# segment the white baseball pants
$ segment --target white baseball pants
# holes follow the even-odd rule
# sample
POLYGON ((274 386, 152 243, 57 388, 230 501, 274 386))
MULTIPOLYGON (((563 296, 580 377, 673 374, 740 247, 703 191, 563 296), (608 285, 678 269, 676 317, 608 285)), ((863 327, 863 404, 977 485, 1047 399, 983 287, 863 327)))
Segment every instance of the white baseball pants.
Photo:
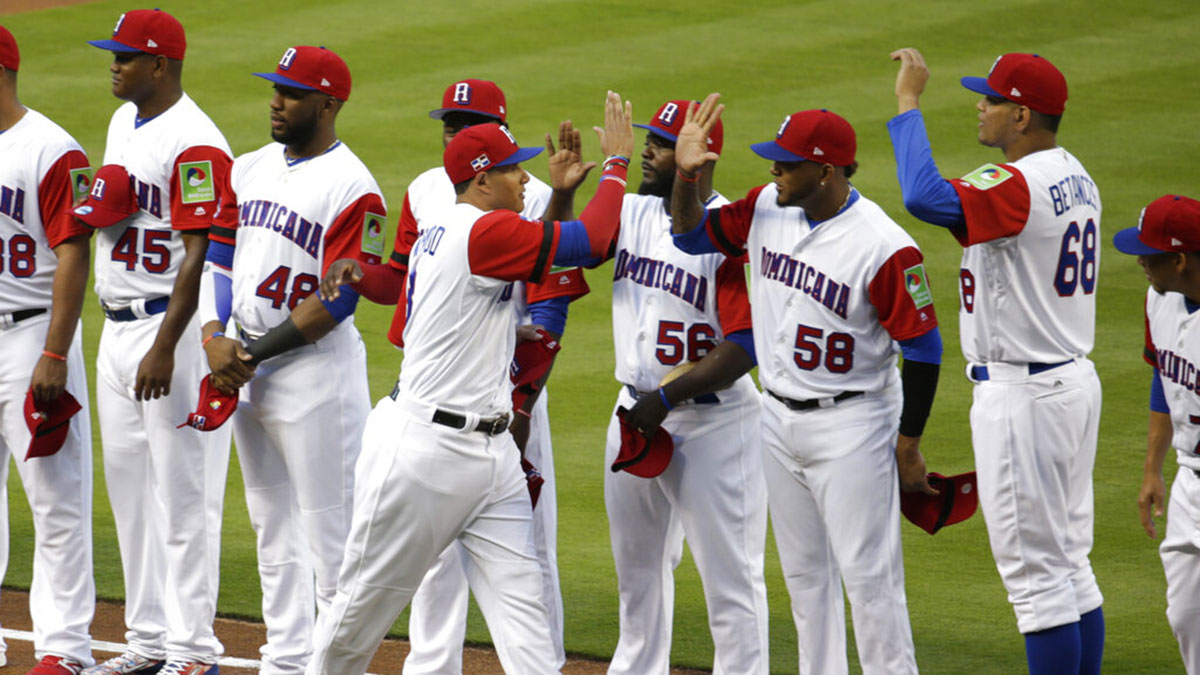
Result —
POLYGON ((1166 532, 1159 550, 1167 581, 1167 618, 1178 643, 1186 670, 1189 675, 1200 675, 1200 563, 1200 480, 1190 468, 1180 466, 1173 484, 1167 512, 1166 532))

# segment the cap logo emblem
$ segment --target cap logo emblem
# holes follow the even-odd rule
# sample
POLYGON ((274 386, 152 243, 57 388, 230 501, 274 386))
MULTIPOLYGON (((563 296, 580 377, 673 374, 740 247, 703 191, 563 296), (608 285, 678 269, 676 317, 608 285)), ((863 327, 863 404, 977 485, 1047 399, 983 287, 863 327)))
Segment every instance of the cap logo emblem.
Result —
POLYGON ((672 102, 665 105, 658 117, 659 120, 663 125, 668 127, 672 126, 678 111, 678 105, 672 102))
POLYGON ((812 151, 812 155, 813 154, 817 156, 824 156, 825 154, 819 147, 815 146, 814 146, 812 151))
POLYGON ((1183 245, 1183 244, 1179 239, 1172 237, 1171 240, 1171 245, 1174 246, 1178 247, 1183 245))
POLYGON ((791 120, 791 116, 789 115, 784 119, 779 128, 777 134, 777 138, 782 137, 784 134, 791 120))
POLYGON ((289 69, 297 53, 296 48, 291 47, 284 52, 278 64, 278 68, 285 71, 289 69))
POLYGON ((77 208, 73 211, 76 215, 83 216, 89 215, 94 209, 90 206, 85 205, 77 208))
POLYGON ((331 85, 330 81, 322 76, 321 82, 321 86, 326 87, 330 87, 331 85))
POLYGON ((471 168, 476 172, 482 171, 492 163, 486 152, 475 159, 470 164, 471 168))
POLYGON ((1003 55, 996 57, 993 63, 988 72, 989 77, 1002 59, 1003 55))
POLYGON ((1139 215, 1137 227, 1138 231, 1141 232, 1144 218, 1146 210, 1144 207, 1139 215))
POLYGON ((113 35, 116 36, 119 32, 122 25, 127 15, 123 13, 119 17, 113 30, 113 35))
POLYGON ((1016 98, 1020 98, 1022 95, 1020 91, 1017 88, 1013 87, 1010 91, 1010 96, 1016 98))
POLYGON ((513 145, 518 145, 515 139, 509 130, 505 127, 501 125, 500 129, 508 139, 513 145))
POLYGON ((472 92, 470 84, 466 82, 459 82, 455 86, 452 102, 456 104, 469 105, 471 102, 472 96, 472 92))
POLYGON ((152 39, 148 38, 147 41, 147 46, 151 48, 157 48, 158 44, 152 39))
POLYGON ((92 189, 90 193, 91 198, 98 201, 103 201, 106 185, 104 178, 95 178, 92 189))

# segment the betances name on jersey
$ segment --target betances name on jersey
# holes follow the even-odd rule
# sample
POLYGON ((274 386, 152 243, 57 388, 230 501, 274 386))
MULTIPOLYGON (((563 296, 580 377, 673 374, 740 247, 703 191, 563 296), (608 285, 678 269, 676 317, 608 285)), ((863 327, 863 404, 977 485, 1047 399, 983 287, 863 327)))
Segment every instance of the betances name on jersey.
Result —
POLYGON ((763 279, 775 281, 803 292, 842 318, 847 318, 850 288, 847 284, 837 282, 811 265, 797 260, 786 254, 773 252, 763 247, 761 255, 761 275, 763 279))
POLYGON ((628 278, 631 282, 652 289, 660 289, 681 299, 701 312, 705 312, 708 286, 708 279, 702 276, 698 276, 664 261, 645 257, 639 257, 622 248, 615 259, 613 282, 628 278))
POLYGON ((239 227, 258 227, 271 230, 296 244, 314 259, 318 257, 322 240, 324 225, 309 221, 284 205, 266 200, 249 200, 240 204, 239 211, 239 227))

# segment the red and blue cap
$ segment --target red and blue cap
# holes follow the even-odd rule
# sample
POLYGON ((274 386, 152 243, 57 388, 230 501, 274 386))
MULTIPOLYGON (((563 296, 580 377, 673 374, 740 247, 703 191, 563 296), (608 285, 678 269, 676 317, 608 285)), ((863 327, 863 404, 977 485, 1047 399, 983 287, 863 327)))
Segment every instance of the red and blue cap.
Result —
POLYGON ((32 458, 51 456, 60 450, 69 433, 71 418, 83 408, 70 392, 63 390, 56 399, 48 401, 36 401, 31 388, 27 393, 24 403, 24 415, 26 424, 31 436, 30 442, 25 455, 25 462, 32 458))
POLYGON ((1166 195, 1153 201, 1142 210, 1137 226, 1124 229, 1116 233, 1113 242, 1117 250, 1130 255, 1151 255, 1170 252, 1200 252, 1200 201, 1179 195, 1166 195))
POLYGON ((1047 115, 1062 115, 1068 95, 1065 77, 1052 63, 1036 54, 1010 53, 998 57, 986 77, 961 77, 961 84, 969 90, 987 96, 1002 98, 1047 115))
POLYGON ((442 107, 431 111, 428 116, 439 121, 448 113, 457 112, 466 112, 495 118, 500 122, 506 122, 506 100, 503 91, 492 81, 477 79, 464 79, 450 85, 443 94, 442 107))
POLYGON ((323 46, 294 46, 285 50, 277 65, 276 70, 270 73, 258 72, 252 74, 280 85, 299 89, 320 91, 342 101, 347 101, 351 90, 351 76, 348 67, 342 58, 332 51, 323 46))
POLYGON ((856 139, 854 129, 843 117, 825 109, 813 109, 794 113, 785 118, 779 129, 775 140, 751 145, 751 149, 757 154, 767 159, 785 162, 811 161, 838 166, 848 166, 855 163, 856 139))
POLYGON ((14 37, 8 29, 0 24, 0 67, 16 72, 18 69, 20 59, 18 47, 17 43, 14 37))
POLYGON ((947 477, 937 473, 927 473, 927 479, 930 485, 940 492, 936 495, 930 495, 919 492, 900 492, 901 512, 909 521, 932 535, 944 527, 966 520, 976 512, 978 505, 978 493, 976 471, 947 477))
MULTIPOLYGON (((682 100, 672 100, 662 105, 648 124, 634 124, 633 126, 645 129, 657 136, 673 143, 677 141, 678 135, 683 126, 687 109, 694 101, 682 100)), ((720 154, 723 147, 723 124, 719 118, 711 130, 707 141, 709 150, 720 154)))
POLYGON ((94 176, 89 194, 85 202, 71 211, 73 215, 91 227, 100 228, 111 226, 135 213, 138 209, 136 196, 132 188, 130 178, 123 166, 110 163, 99 168, 94 176))
POLYGON ((151 10, 133 10, 125 13, 120 16, 114 29, 111 39, 88 41, 95 47, 115 52, 141 52, 164 56, 171 59, 183 60, 186 49, 186 39, 183 27, 171 14, 157 9, 151 10))
POLYGON ((636 429, 626 416, 628 411, 623 407, 619 407, 616 412, 619 422, 621 444, 618 454, 610 468, 613 472, 624 471, 643 478, 654 478, 666 470, 673 456, 674 444, 672 436, 661 425, 656 429, 652 436, 648 438, 636 429))
POLYGON ((444 167, 452 183, 457 184, 471 179, 477 174, 491 169, 495 167, 516 164, 527 160, 539 154, 543 148, 539 147, 519 147, 509 130, 496 123, 470 126, 458 133, 447 146, 444 152, 444 167))

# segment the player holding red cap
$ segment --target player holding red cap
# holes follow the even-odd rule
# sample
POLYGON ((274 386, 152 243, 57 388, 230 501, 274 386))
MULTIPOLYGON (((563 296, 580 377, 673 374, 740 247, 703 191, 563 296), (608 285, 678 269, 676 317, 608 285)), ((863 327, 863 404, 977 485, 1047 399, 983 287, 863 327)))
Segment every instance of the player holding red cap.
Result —
MULTIPOLYGON (((332 609, 318 617, 315 651, 308 674, 349 675, 364 673, 375 649, 440 553, 453 541, 461 542, 481 583, 475 590, 506 672, 535 673, 559 672, 546 609, 539 599, 542 584, 531 537, 533 516, 513 437, 508 433, 511 405, 508 369, 515 345, 515 315, 510 305, 513 281, 542 281, 554 265, 575 266, 606 253, 616 229, 632 137, 630 106, 609 92, 600 146, 608 158, 595 196, 577 221, 529 221, 520 217, 528 176, 519 164, 541 150, 518 147, 508 130, 496 124, 475 125, 457 134, 444 153, 444 165, 457 194, 456 202, 426 223, 410 257, 404 366, 392 396, 382 400, 368 418, 357 474, 354 519, 332 609)), ((370 266, 362 283, 365 296, 395 290, 392 273, 370 266)))
POLYGON ((1100 382, 1088 355, 1094 343, 1101 206, 1097 188, 1081 163, 1057 143, 1056 134, 1068 95, 1065 77, 1046 59, 1034 54, 1005 54, 997 59, 987 77, 963 77, 962 86, 980 94, 978 142, 1002 150, 1006 164, 987 164, 959 179, 943 180, 933 160, 918 101, 930 74, 919 51, 907 47, 890 55, 901 63, 895 86, 899 114, 888 122, 907 210, 922 220, 948 228, 963 248, 960 276, 960 340, 975 390, 970 419, 980 498, 995 562, 1013 604, 1019 631, 1024 634, 1030 673, 1099 673, 1104 640, 1103 600, 1089 561, 1093 538, 1093 471, 1101 404, 1100 382))
POLYGON ((365 347, 352 319, 359 295, 347 287, 336 301, 323 302, 315 295, 320 279, 333 260, 352 257, 368 265, 381 263, 386 209, 380 189, 367 168, 336 134, 336 118, 351 93, 350 70, 338 55, 324 47, 298 46, 285 49, 274 72, 254 74, 275 83, 270 112, 272 143, 237 158, 222 190, 221 215, 212 227, 200 311, 212 384, 226 391, 242 387, 232 421, 251 521, 257 535, 257 556, 267 634, 262 673, 300 674, 310 657, 314 610, 326 612, 334 594, 351 516, 355 465, 361 445, 363 424, 370 409, 365 347))
MULTIPOLYGON (((620 229, 608 256, 615 259, 612 306, 616 378, 621 385, 606 438, 606 466, 619 461, 622 447, 622 409, 629 426, 647 435, 670 432, 676 456, 660 474, 644 478, 637 464, 626 471, 605 471, 605 500, 619 588, 620 637, 609 668, 609 674, 667 673, 670 663, 673 571, 680 561, 685 536, 701 575, 715 650, 714 672, 769 672, 768 612, 763 569, 768 508, 759 439, 759 398, 748 372, 755 362, 743 256, 689 255, 671 245, 670 196, 676 178, 675 147, 690 100, 673 100, 662 105, 647 124, 634 125, 648 130, 641 157, 643 178, 637 193, 623 198, 620 229), (688 364, 696 367, 663 386, 665 376, 688 364)), ((707 206, 717 208, 729 202, 711 188, 716 161, 707 161, 698 174, 699 194, 707 206)), ((708 150, 721 153, 724 127, 718 122, 709 132, 708 150)))
POLYGON ((827 110, 805 110, 786 117, 773 140, 750 147, 771 161, 774 182, 752 189, 746 198, 720 208, 706 209, 698 197, 698 170, 715 155, 705 143, 723 108, 716 93, 689 111, 675 148, 677 171, 671 206, 675 245, 691 253, 749 254, 754 342, 762 387, 762 441, 770 511, 799 638, 802 671, 818 673, 847 672, 842 581, 851 606, 859 658, 864 674, 917 673, 905 595, 898 490, 931 492, 919 443, 936 389, 942 346, 922 255, 911 237, 848 181, 857 169, 855 133, 848 121, 827 110), (904 353, 903 374, 896 367, 896 354, 904 353), (849 496, 872 495, 866 502, 849 496))
POLYGON ((1158 535, 1153 517, 1162 515, 1166 496, 1162 465, 1170 448, 1176 447, 1178 470, 1172 485, 1164 537, 1159 550, 1167 581, 1167 618, 1176 637, 1187 673, 1200 673, 1200 579, 1197 514, 1200 509, 1200 428, 1200 404, 1196 403, 1200 371, 1200 340, 1196 320, 1200 306, 1200 201, 1178 195, 1164 195, 1144 208, 1137 226, 1118 231, 1113 243, 1120 252, 1135 256, 1150 282, 1145 303, 1146 342, 1143 357, 1155 370, 1151 382, 1149 425, 1144 475, 1138 499, 1142 525, 1151 539, 1158 535))
MULTIPOLYGON (((103 164, 123 167, 138 208, 121 220, 122 204, 80 215, 97 227, 94 287, 107 315, 97 359, 97 401, 109 498, 116 523, 126 590, 126 652, 88 671, 97 675, 144 672, 196 675, 212 671, 223 649, 212 630, 218 589, 220 527, 229 449, 228 430, 206 433, 190 427, 176 428, 194 407, 204 369, 196 307, 209 230, 231 161, 229 145, 217 127, 183 90, 181 80, 186 43, 183 27, 171 14, 157 10, 133 10, 120 16, 110 39, 91 41, 91 45, 113 52, 111 93, 126 102, 113 113, 108 130, 103 164)), ((115 200, 121 186, 108 180, 99 201, 115 200)))
MULTIPOLYGON (((34 534, 33 584, 30 589, 30 611, 35 628, 34 650, 40 663, 28 672, 37 675, 74 675, 92 662, 89 631, 94 605, 91 526, 92 451, 86 379, 81 344, 80 315, 88 270, 90 228, 71 218, 72 201, 88 194, 90 169, 81 145, 53 121, 19 103, 17 87, 20 58, 16 39, 0 25, 0 253, 0 412, 0 484, 6 483, 10 454, 14 457, 33 514, 34 534), (72 397, 82 405, 82 413, 71 420, 60 448, 54 455, 24 461, 32 438, 23 410, 28 399, 43 412, 72 397)), ((0 571, 9 558, 8 520, 0 517, 0 571)), ((0 640, 0 666, 7 660, 0 640)))

